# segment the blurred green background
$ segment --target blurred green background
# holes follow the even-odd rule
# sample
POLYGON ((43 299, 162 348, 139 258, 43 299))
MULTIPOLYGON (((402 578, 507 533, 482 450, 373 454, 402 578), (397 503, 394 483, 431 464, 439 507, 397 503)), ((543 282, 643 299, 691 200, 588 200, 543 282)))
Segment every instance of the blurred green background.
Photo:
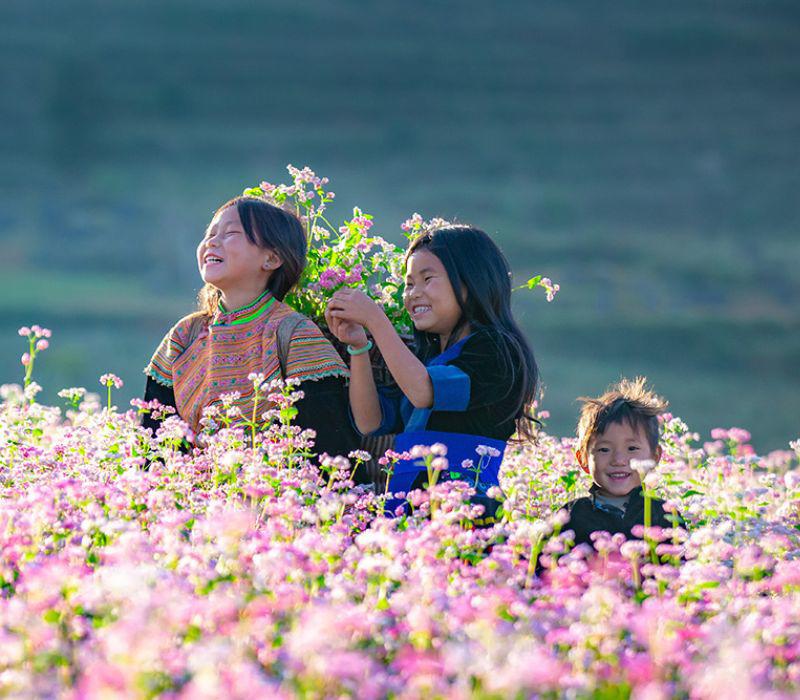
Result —
POLYGON ((263 2, 184 0, 2 1, 0 9, 0 382, 21 381, 19 325, 38 322, 54 330, 51 348, 41 356, 35 374, 50 402, 61 387, 80 385, 99 391, 98 375, 113 370, 127 382, 117 401, 122 406, 143 388, 141 369, 169 325, 191 309, 199 284, 193 249, 216 204, 258 180, 283 181, 287 162, 330 176, 341 219, 355 203, 376 215, 376 231, 400 243, 399 223, 414 211, 474 223, 494 235, 510 258, 519 283, 538 272, 550 276, 563 287, 554 304, 535 293, 517 296, 516 310, 535 347, 544 378, 551 431, 568 434, 575 424, 577 395, 598 392, 621 375, 646 374, 695 431, 735 425, 750 429, 759 450, 781 448, 800 433, 800 217, 800 5, 792 1, 741 2, 598 0, 514 2, 263 2))

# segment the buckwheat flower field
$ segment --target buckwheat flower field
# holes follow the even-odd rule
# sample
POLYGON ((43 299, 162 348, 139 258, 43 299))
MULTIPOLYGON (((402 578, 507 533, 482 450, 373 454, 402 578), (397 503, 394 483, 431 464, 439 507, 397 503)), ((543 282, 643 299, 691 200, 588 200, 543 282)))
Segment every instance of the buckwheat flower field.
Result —
POLYGON ((479 507, 469 505, 470 486, 448 481, 409 496, 415 508, 407 518, 383 517, 384 494, 353 486, 350 472, 364 456, 308 458, 310 438, 290 425, 293 388, 266 387, 264 397, 277 402, 268 429, 245 424, 222 412, 210 417, 220 429, 195 438, 203 449, 181 450, 188 428, 175 416, 168 417, 155 437, 139 426, 140 412, 160 409, 137 401, 128 411, 112 406, 118 377, 103 375, 100 398, 82 388, 64 389, 62 408, 38 404, 33 364, 48 346, 49 330, 34 327, 20 329, 29 342, 23 386, 3 385, 0 409, 0 694, 13 697, 306 698, 796 698, 800 692, 800 480, 797 442, 785 451, 756 456, 743 429, 717 430, 706 443, 674 416, 664 419, 665 457, 646 483, 681 516, 683 527, 645 532, 645 540, 626 543, 600 534, 595 555, 571 546, 557 507, 585 491, 589 483, 574 463, 572 439, 540 434, 537 446, 509 450, 502 476, 503 517, 490 528, 471 527, 479 507))

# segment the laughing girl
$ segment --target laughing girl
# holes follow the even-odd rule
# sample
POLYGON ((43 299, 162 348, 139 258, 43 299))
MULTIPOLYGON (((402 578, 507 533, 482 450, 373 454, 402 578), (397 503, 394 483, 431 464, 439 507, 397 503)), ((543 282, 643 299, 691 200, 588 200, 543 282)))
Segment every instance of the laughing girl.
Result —
MULTIPOLYGON (((538 371, 533 353, 510 312, 511 280, 508 263, 496 244, 482 231, 468 226, 452 225, 416 237, 407 249, 404 303, 415 326, 416 353, 408 349, 380 307, 359 290, 341 289, 334 296, 325 313, 330 329, 347 347, 351 357, 350 406, 355 425, 362 434, 399 433, 395 445, 398 452, 416 445, 446 444, 449 467, 443 478, 454 472, 472 483, 469 467, 482 469, 474 480, 479 497, 498 482, 498 471, 506 444, 515 432, 523 439, 532 437, 533 419, 527 410, 537 393, 538 371), (368 352, 372 345, 367 332, 378 346, 400 392, 375 387, 368 352)), ((398 463, 389 488, 395 493, 422 485, 425 467, 417 460, 398 463)), ((487 511, 493 506, 486 498, 487 511)))
MULTIPOLYGON (((145 397, 174 407, 196 433, 205 407, 221 404, 221 394, 239 394, 234 403, 246 417, 252 413, 254 388, 250 373, 261 373, 267 381, 278 378, 299 380, 304 396, 297 404, 296 425, 317 431, 316 450, 344 456, 355 446, 356 438, 347 418, 346 387, 347 369, 336 351, 313 322, 295 312, 281 301, 298 280, 305 266, 307 243, 303 225, 295 215, 258 198, 244 196, 228 201, 216 211, 197 249, 197 265, 205 285, 199 296, 200 310, 180 320, 166 335, 145 370, 147 381, 145 397)), ((156 430, 158 422, 147 418, 144 425, 156 430)))

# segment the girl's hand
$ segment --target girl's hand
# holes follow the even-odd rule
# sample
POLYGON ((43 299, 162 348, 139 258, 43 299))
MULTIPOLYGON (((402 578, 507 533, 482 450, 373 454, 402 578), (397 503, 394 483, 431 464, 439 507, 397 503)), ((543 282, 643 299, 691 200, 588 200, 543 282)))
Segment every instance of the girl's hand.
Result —
POLYGON ((377 319, 385 315, 382 309, 362 291, 350 288, 342 288, 334 293, 326 311, 326 318, 329 314, 333 318, 355 323, 366 328, 370 328, 372 323, 377 319))
POLYGON ((333 334, 340 342, 359 348, 367 344, 368 340, 364 327, 359 324, 331 316, 331 304, 325 310, 325 317, 328 327, 333 334))

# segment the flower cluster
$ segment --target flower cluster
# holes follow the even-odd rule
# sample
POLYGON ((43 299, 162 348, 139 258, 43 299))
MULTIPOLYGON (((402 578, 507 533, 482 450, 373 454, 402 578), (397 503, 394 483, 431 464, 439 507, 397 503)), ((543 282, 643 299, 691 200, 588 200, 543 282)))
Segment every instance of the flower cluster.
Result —
MULTIPOLYGON (((356 207, 352 208, 352 217, 337 226, 328 219, 328 207, 336 195, 328 189, 328 178, 319 177, 308 167, 299 169, 289 164, 287 168, 292 181, 289 185, 263 182, 258 186, 245 189, 244 195, 264 198, 279 206, 291 208, 305 224, 309 239, 307 264, 296 288, 286 296, 286 302, 295 309, 324 325, 323 313, 334 292, 343 287, 358 287, 381 305, 399 333, 411 333, 411 321, 403 305, 404 249, 373 232, 373 216, 356 207)), ((409 239, 448 225, 448 221, 437 217, 427 221, 416 213, 400 226, 403 236, 409 239)), ((545 289, 548 301, 552 301, 560 286, 539 276, 535 284, 528 283, 519 287, 532 289, 539 286, 545 289)))
MULTIPOLYGON (((408 494, 411 511, 393 519, 383 515, 387 495, 353 484, 353 469, 370 457, 360 450, 345 456, 314 455, 312 434, 292 426, 289 414, 297 387, 266 384, 254 373, 254 386, 278 404, 279 415, 268 425, 223 423, 236 398, 229 395, 213 417, 219 428, 203 436, 203 449, 186 450, 187 427, 178 416, 168 417, 154 436, 139 424, 139 413, 160 407, 138 401, 130 411, 102 410, 79 388, 63 392, 75 409, 65 413, 24 398, 22 386, 0 386, 0 695, 16 697, 343 697, 376 698, 458 697, 673 698, 750 697, 793 698, 800 694, 800 481, 797 448, 756 456, 742 429, 715 433, 725 449, 709 451, 679 418, 663 416, 664 455, 660 464, 638 464, 670 512, 680 512, 683 527, 636 529, 642 541, 596 532, 594 548, 572 546, 563 503, 587 492, 588 480, 574 462, 574 440, 540 433, 537 445, 508 447, 500 485, 489 493, 503 502, 497 524, 475 529, 483 507, 469 501, 475 491, 469 481, 443 481, 408 494)), ((445 445, 413 448, 434 476, 448 465, 445 445)), ((409 455, 389 452, 379 460, 387 470, 409 455)), ((480 448, 473 461, 494 457, 491 448, 480 448)))

